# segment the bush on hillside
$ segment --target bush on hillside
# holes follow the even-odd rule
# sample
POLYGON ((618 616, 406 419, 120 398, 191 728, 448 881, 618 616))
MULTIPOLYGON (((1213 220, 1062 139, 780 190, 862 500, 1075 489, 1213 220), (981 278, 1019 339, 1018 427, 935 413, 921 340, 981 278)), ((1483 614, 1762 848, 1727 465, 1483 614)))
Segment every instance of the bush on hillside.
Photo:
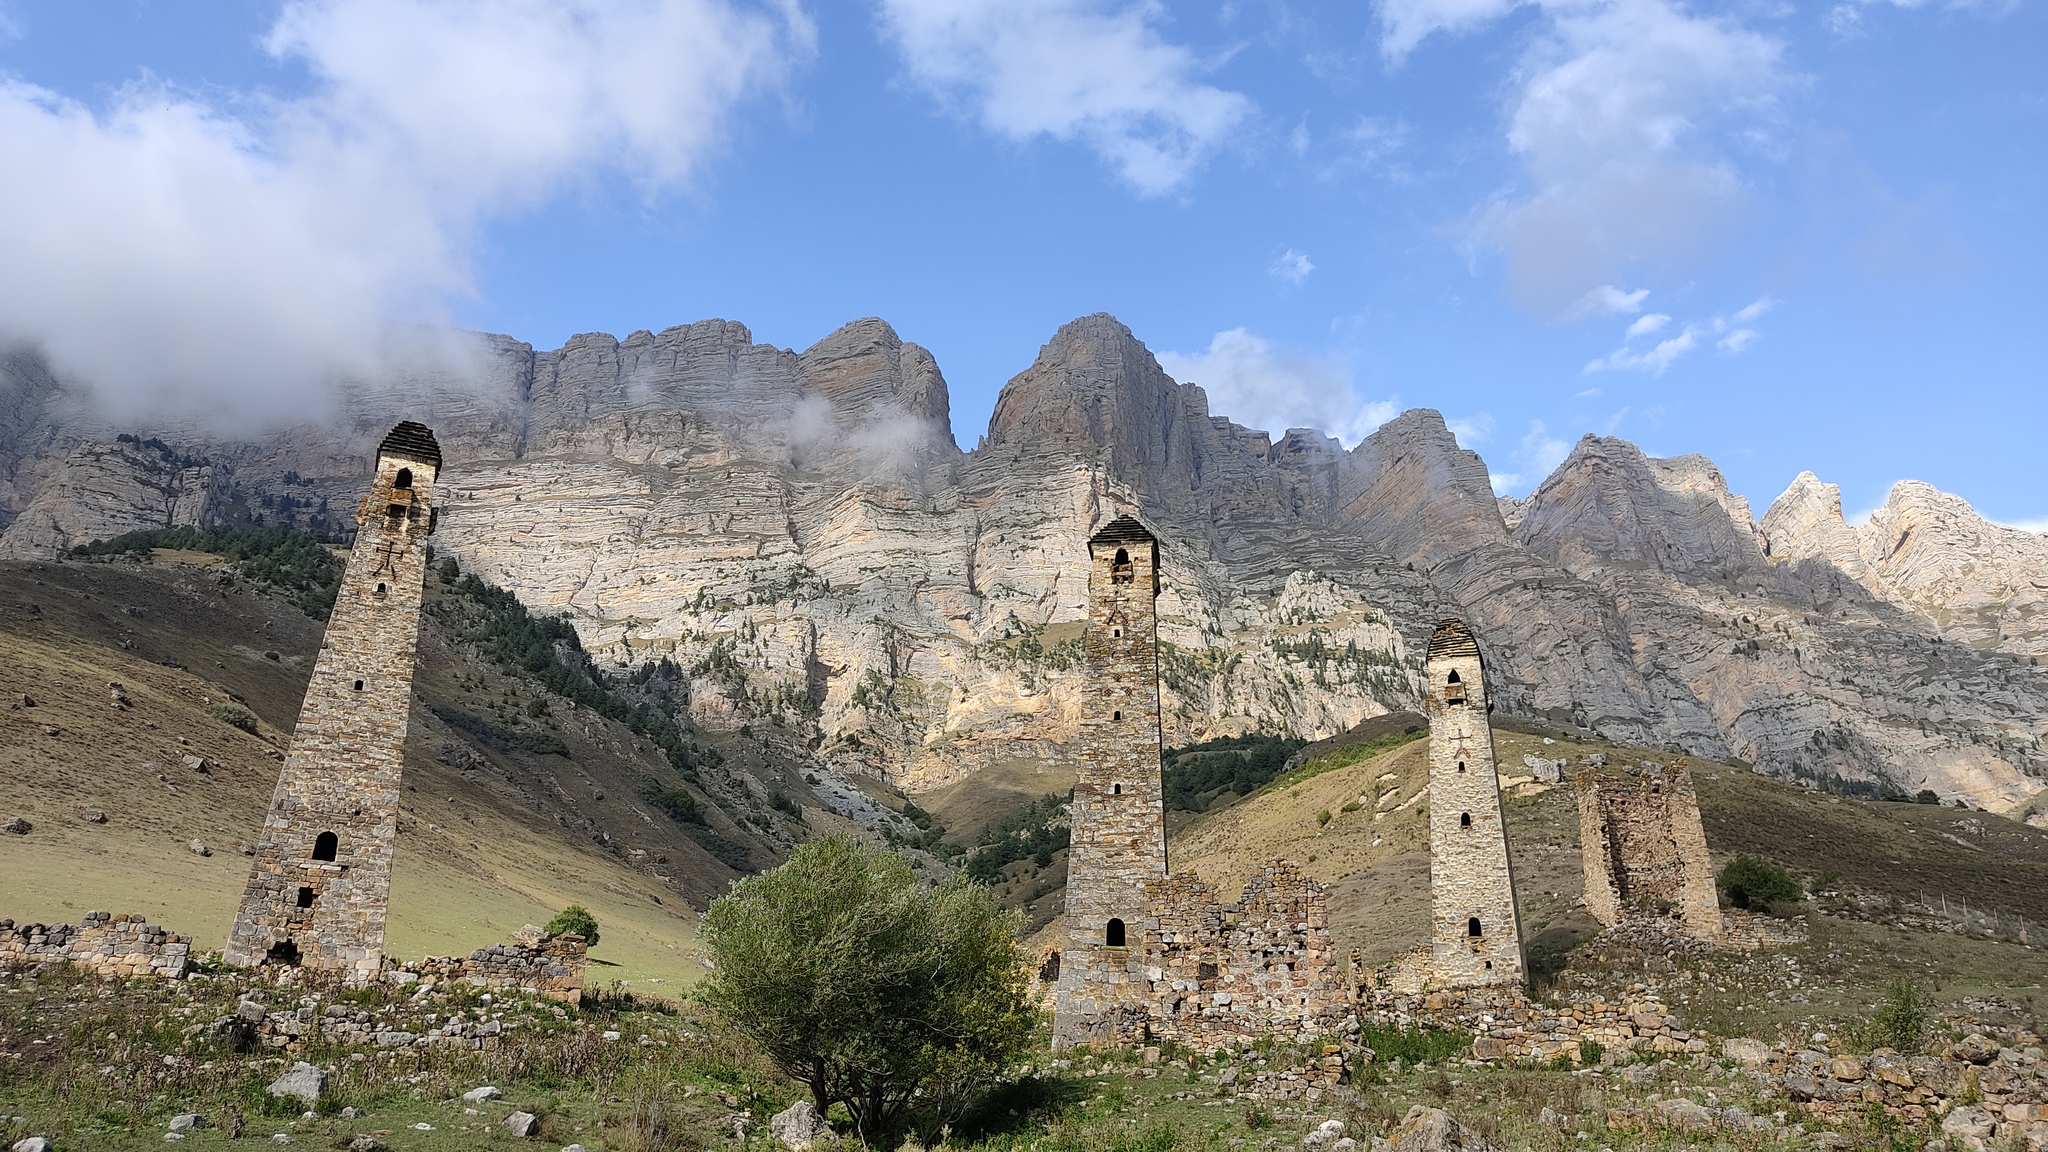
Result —
POLYGON ((710 908, 703 925, 714 967, 700 994, 711 1009, 762 1047, 786 1075, 809 1087, 820 1115, 841 1104, 853 1119, 856 1137, 871 1147, 896 1147, 900 1133, 914 1127, 929 1136, 967 1111, 1029 1044, 1035 1020, 1016 936, 1017 919, 995 903, 988 889, 957 872, 937 888, 923 888, 907 861, 881 848, 838 835, 800 845, 781 868, 744 879, 710 908))
POLYGON ((1797 903, 1803 896, 1802 886, 1785 869, 1760 857, 1743 853, 1725 865, 1718 878, 1718 885, 1730 904, 1738 908, 1775 913, 1783 906, 1797 903))
POLYGON ((1883 1001, 1861 1028, 1857 1029, 1857 1037, 1866 1049, 1890 1048, 1907 1055, 1917 1054, 1922 1046, 1930 1016, 1924 997, 1914 984, 1902 979, 1891 984, 1883 1001))
POLYGON ((545 931, 551 934, 575 933, 583 937, 587 946, 595 947, 599 940, 599 926, 593 915, 580 904, 572 904, 553 917, 545 927, 545 931))

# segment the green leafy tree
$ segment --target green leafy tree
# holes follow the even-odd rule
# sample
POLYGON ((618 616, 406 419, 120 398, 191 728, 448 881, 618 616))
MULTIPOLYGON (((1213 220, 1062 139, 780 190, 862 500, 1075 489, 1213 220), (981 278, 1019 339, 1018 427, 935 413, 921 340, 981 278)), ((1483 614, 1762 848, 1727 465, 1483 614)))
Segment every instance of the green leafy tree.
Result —
POLYGON ((1028 1044, 1035 1022, 1016 936, 1017 918, 997 905, 987 888, 958 873, 936 888, 922 886, 901 856, 837 835, 803 844, 781 868, 743 880, 708 910, 704 932, 715 968, 699 994, 712 1010, 756 1041, 786 1074, 808 1086, 820 1115, 843 1104, 864 1143, 883 1147, 917 1120, 932 1128, 955 1119, 976 1101, 1028 1044))
POLYGON ((593 915, 580 904, 572 904, 556 915, 545 927, 545 931, 551 934, 575 933, 583 937, 588 947, 595 947, 599 940, 599 926, 593 915))
POLYGON ((1768 912, 1777 906, 1796 903, 1803 897, 1803 891, 1798 881, 1783 868, 1763 858, 1743 853, 1725 865, 1718 878, 1719 886, 1733 905, 1739 908, 1768 912))

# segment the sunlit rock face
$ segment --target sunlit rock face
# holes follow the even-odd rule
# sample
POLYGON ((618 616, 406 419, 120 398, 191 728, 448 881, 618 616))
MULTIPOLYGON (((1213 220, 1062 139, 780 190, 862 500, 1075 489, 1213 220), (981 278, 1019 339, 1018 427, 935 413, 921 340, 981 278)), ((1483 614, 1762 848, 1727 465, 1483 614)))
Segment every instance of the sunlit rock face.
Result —
POLYGON ((335 524, 326 502, 359 488, 374 439, 401 417, 432 425, 449 461, 436 548, 542 610, 568 613, 592 650, 620 667, 671 658, 690 671, 695 718, 812 746, 829 762, 925 790, 1006 760, 1062 757, 1076 729, 1087 535, 1119 514, 1135 514, 1161 538, 1164 588, 1158 602, 1166 740, 1176 743, 1257 728, 1317 737, 1420 700, 1419 650, 1438 618, 1459 615, 1479 637, 1499 713, 1575 724, 1617 739, 1754 762, 1761 770, 1881 791, 1932 790, 2000 811, 2026 804, 2047 771, 2048 673, 2029 661, 2043 646, 2044 538, 1985 523, 1957 499, 1907 483, 1866 527, 1844 525, 1834 490, 1803 475, 1759 523, 1705 458, 1651 459, 1626 441, 1590 437, 1525 501, 1498 500, 1484 464, 1428 409, 1406 412, 1351 449, 1311 429, 1274 436, 1211 414, 1202 388, 1170 379, 1127 327, 1102 314, 1066 324, 1003 390, 986 434, 971 453, 955 446, 945 379, 930 354, 874 318, 851 323, 801 353, 754 343, 745 326, 716 320, 618 339, 585 334, 552 351, 478 335, 429 366, 354 386, 320 419, 252 442, 175 429, 166 442, 206 471, 196 512, 118 454, 79 455, 111 437, 65 388, 8 360, 0 416, 5 551, 47 556, 119 525, 132 497, 136 527, 185 516, 335 524))

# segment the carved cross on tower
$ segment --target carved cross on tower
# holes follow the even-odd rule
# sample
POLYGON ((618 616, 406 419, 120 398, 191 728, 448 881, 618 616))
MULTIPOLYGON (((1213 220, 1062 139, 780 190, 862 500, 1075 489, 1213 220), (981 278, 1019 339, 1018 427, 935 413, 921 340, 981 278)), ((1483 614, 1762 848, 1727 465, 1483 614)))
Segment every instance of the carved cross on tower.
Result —
POLYGON ((409 544, 387 541, 380 546, 376 554, 380 563, 371 575, 387 575, 396 576, 395 559, 409 551, 409 544))

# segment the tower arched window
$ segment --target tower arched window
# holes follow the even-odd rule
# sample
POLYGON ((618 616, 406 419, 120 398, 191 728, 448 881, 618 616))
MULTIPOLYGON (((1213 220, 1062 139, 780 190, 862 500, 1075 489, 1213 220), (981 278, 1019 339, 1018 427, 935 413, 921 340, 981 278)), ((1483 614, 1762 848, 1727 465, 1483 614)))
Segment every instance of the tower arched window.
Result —
POLYGON ((1468 918, 1468 937, 1475 938, 1479 938, 1483 936, 1481 922, 1479 918, 1475 917, 1468 918))
POLYGON ((1461 813, 1460 822, 1461 827, 1469 828, 1472 824, 1471 813, 1461 813))
POLYGON ((1462 704, 1466 702, 1466 690, 1457 671, 1453 670, 1449 674, 1446 684, 1444 699, 1447 704, 1462 704))
POLYGON ((392 486, 396 489, 411 489, 413 480, 410 468, 401 468, 397 473, 392 486))
POLYGON ((1113 584, 1131 583, 1134 579, 1134 570, 1127 549, 1119 548, 1114 555, 1111 575, 1113 584))
POLYGON ((331 862, 337 860, 338 848, 338 837, 336 833, 331 831, 324 831, 317 835, 313 851, 312 860, 331 862))
POLYGON ((1105 945, 1111 947, 1124 947, 1126 943, 1126 930, 1125 923, 1119 918, 1111 918, 1107 923, 1105 931, 1105 945))

